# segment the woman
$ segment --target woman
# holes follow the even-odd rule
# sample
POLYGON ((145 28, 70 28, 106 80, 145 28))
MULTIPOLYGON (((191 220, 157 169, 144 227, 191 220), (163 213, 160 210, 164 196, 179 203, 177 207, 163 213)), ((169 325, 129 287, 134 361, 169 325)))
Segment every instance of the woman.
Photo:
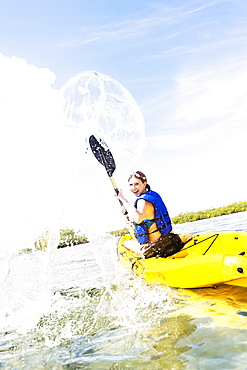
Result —
MULTIPOLYGON (((124 246, 128 249, 140 255, 145 258, 155 257, 153 256, 167 257, 181 250, 184 245, 178 235, 172 232, 172 227, 170 218, 165 205, 159 194, 151 190, 150 186, 147 183, 146 176, 140 171, 136 171, 130 175, 128 180, 131 191, 137 198, 134 204, 134 208, 129 213, 130 218, 134 225, 137 240, 128 240, 124 242, 124 246)), ((129 202, 122 196, 124 195, 120 192, 118 196, 122 201, 129 202)))

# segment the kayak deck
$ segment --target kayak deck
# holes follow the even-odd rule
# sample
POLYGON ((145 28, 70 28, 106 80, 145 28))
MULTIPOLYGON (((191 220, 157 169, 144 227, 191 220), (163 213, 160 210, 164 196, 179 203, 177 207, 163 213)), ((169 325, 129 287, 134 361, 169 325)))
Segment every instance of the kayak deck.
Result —
MULTIPOLYGON (((167 258, 156 257, 145 259, 126 249, 123 245, 123 241, 131 239, 131 235, 126 235, 121 237, 118 244, 118 252, 121 262, 148 282, 167 285, 178 288, 194 288, 209 287, 223 284, 227 284, 247 287, 247 232, 225 231, 222 232, 191 234, 189 240, 181 251, 174 255, 167 258)), ((180 237, 184 241, 188 239, 188 234, 180 237)))

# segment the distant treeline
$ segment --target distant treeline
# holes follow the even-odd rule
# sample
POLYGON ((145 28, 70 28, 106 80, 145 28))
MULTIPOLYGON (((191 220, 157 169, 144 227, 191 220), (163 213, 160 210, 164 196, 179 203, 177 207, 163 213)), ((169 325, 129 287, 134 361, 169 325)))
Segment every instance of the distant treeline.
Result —
MULTIPOLYGON (((84 234, 82 234, 80 230, 76 231, 73 229, 61 229, 60 232, 60 237, 57 248, 62 248, 70 246, 88 243, 88 240, 84 234)), ((34 246, 36 250, 46 250, 50 239, 49 232, 47 231, 42 235, 35 241, 34 246)))
POLYGON ((234 214, 232 213, 242 212, 247 210, 247 202, 237 202, 239 203, 234 203, 223 207, 210 209, 203 211, 194 212, 182 213, 172 219, 173 224, 178 224, 200 220, 215 217, 225 215, 234 214))
POLYGON ((83 235, 79 229, 77 232, 73 229, 63 229, 61 230, 60 231, 60 240, 58 246, 58 248, 62 248, 64 247, 71 246, 75 245, 88 243, 88 239, 86 238, 84 234, 83 235))

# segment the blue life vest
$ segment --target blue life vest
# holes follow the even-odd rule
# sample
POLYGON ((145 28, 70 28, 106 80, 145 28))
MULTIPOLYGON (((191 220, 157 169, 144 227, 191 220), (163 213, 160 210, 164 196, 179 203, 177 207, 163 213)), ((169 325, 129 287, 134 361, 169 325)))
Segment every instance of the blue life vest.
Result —
POLYGON ((137 204, 138 200, 143 199, 153 204, 154 210, 154 219, 150 220, 144 220, 140 223, 134 223, 137 239, 140 244, 147 244, 149 240, 148 239, 149 234, 148 228, 148 224, 152 221, 156 223, 157 227, 152 233, 159 231, 163 235, 167 235, 172 229, 171 221, 166 207, 162 199, 159 194, 151 190, 147 192, 140 195, 135 201, 134 205, 137 209, 137 204))

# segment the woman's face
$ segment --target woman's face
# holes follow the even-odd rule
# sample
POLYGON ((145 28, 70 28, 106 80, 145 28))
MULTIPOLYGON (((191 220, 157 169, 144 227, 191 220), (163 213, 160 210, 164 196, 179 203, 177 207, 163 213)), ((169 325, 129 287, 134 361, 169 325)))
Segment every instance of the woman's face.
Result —
POLYGON ((137 197, 139 196, 146 191, 146 188, 147 182, 144 182, 144 183, 139 179, 135 177, 133 177, 129 180, 129 184, 131 192, 137 197))

